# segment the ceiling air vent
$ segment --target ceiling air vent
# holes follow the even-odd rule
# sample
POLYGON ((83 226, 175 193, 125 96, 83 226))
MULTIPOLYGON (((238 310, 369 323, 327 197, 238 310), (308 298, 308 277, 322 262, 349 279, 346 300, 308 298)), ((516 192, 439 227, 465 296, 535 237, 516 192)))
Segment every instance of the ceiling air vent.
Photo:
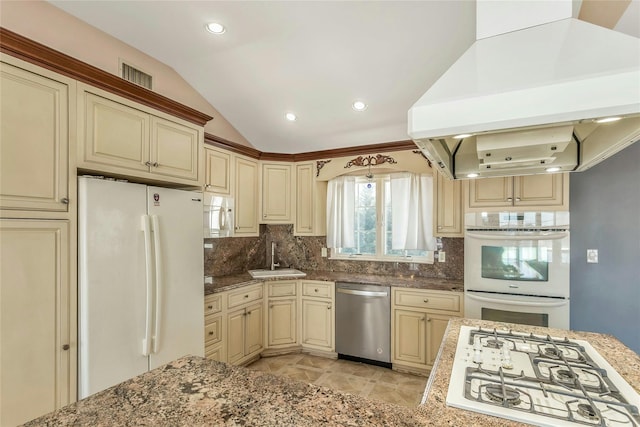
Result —
POLYGON ((121 62, 121 77, 128 81, 146 88, 152 91, 152 76, 124 62, 121 62))

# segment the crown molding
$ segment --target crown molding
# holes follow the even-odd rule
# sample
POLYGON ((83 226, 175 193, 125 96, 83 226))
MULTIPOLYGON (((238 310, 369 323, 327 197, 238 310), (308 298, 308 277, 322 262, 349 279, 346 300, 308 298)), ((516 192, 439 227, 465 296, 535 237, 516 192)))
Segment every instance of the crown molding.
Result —
POLYGON ((93 66, 13 32, 0 26, 0 51, 25 61, 42 67, 112 93, 198 125, 203 126, 214 118, 190 107, 186 106, 145 88, 129 82, 115 75, 93 66))

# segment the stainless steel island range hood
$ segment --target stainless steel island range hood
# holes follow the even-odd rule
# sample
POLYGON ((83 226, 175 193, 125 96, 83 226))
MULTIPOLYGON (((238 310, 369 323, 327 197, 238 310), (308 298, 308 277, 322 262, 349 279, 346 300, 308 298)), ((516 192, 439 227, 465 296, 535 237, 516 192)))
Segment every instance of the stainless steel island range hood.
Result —
POLYGON ((640 39, 571 18, 567 18, 477 40, 415 104, 409 111, 409 134, 421 150, 438 165, 442 174, 452 179, 474 177, 525 175, 555 171, 582 171, 640 139, 640 39), (606 122, 611 117, 619 120, 606 122))

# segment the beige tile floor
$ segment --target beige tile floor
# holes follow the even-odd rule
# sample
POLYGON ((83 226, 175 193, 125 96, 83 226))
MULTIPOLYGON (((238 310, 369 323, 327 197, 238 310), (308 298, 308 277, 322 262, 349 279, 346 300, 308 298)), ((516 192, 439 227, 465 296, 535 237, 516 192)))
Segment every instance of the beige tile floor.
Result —
POLYGON ((370 398, 410 407, 415 407, 420 403, 428 378, 398 372, 385 368, 351 361, 330 359, 303 354, 290 354, 281 356, 262 358, 246 367, 252 369, 288 377, 298 380, 370 398))

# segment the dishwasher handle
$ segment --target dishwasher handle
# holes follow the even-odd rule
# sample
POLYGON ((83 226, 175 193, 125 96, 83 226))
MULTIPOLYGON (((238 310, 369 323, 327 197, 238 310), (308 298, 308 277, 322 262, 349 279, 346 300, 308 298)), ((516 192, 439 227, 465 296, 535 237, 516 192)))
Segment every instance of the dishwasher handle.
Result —
POLYGON ((382 297, 387 297, 389 293, 385 292, 367 291, 360 290, 356 290, 339 288, 335 290, 338 293, 348 294, 361 296, 382 297))

